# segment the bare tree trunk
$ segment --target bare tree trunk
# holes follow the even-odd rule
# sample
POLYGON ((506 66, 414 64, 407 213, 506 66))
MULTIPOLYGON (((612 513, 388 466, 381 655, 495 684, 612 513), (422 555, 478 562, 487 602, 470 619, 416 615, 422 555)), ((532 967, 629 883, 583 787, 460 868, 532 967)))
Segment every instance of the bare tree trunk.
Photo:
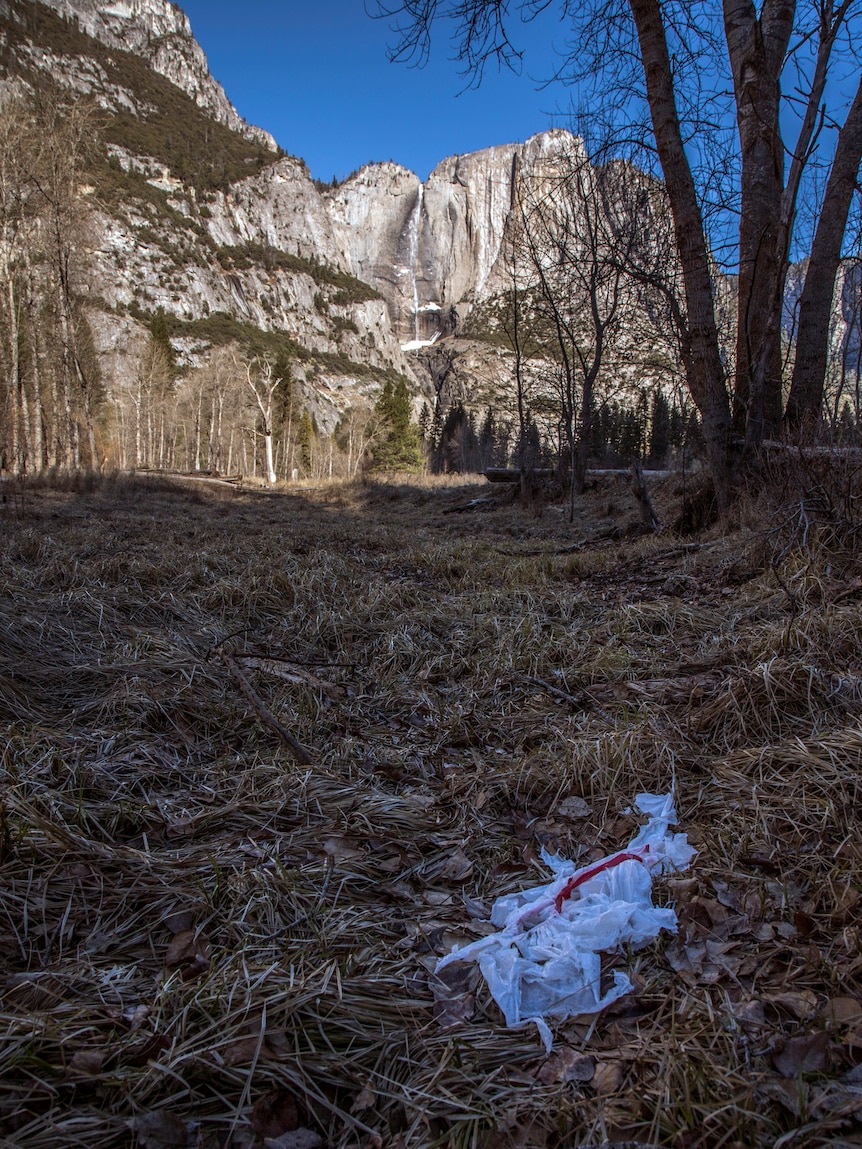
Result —
POLYGON ((273 485, 277 482, 274 463, 273 452, 273 436, 271 430, 267 430, 263 434, 265 446, 265 454, 267 478, 269 485, 273 485))
POLYGON ((784 153, 779 122, 780 78, 793 25, 795 6, 794 0, 764 0, 759 19, 752 0, 724 0, 725 32, 733 75, 741 153, 741 204, 735 387, 734 391, 736 431, 745 437, 747 450, 756 450, 763 438, 777 434, 781 418, 781 368, 780 323, 786 265, 780 224, 784 178, 784 153))
POLYGON ((11 268, 7 268, 7 301, 9 313, 9 338, 10 350, 9 383, 8 391, 11 409, 10 430, 10 451, 9 470, 14 476, 22 472, 22 457, 20 437, 20 419, 19 405, 22 392, 20 376, 20 355, 17 306, 14 287, 14 278, 11 268))
POLYGON ((211 398, 211 406, 208 445, 208 469, 211 471, 215 469, 215 434, 216 412, 216 398, 214 394, 211 398))
POLYGON ((216 469, 218 473, 222 473, 222 427, 223 415, 224 395, 220 393, 218 397, 217 414, 216 441, 216 469))
POLYGON ((806 425, 815 426, 820 417, 827 364, 833 295, 847 219, 862 160, 862 78, 860 80, 854 100, 840 134, 813 243, 800 302, 796 356, 785 420, 790 428, 799 429, 806 425))
POLYGON ((141 467, 143 462, 141 425, 142 423, 142 413, 141 409, 143 396, 142 397, 143 383, 142 379, 139 374, 137 381, 137 388, 136 393, 133 397, 133 402, 135 414, 135 467, 141 467))
POLYGON ((691 394, 701 413, 708 456, 719 508, 724 511, 730 503, 732 485, 731 470, 732 424, 717 328, 708 248, 694 181, 684 146, 675 99, 673 75, 659 0, 629 0, 637 31, 645 75, 648 102, 660 161, 673 217, 675 235, 682 269, 687 312, 690 351, 688 383, 691 394))
POLYGON ((19 380, 18 384, 19 396, 19 403, 21 414, 21 441, 22 445, 21 456, 21 473, 30 473, 33 469, 33 452, 32 435, 29 403, 24 380, 19 371, 19 380))
POLYGON ((33 450, 34 468, 37 473, 41 471, 45 464, 45 437, 44 414, 41 384, 41 368, 36 347, 31 342, 33 393, 33 450))
POLYGON ((198 388, 197 405, 195 413, 194 429, 195 435, 195 447, 194 470, 196 472, 200 471, 201 440, 202 406, 202 387, 198 388))

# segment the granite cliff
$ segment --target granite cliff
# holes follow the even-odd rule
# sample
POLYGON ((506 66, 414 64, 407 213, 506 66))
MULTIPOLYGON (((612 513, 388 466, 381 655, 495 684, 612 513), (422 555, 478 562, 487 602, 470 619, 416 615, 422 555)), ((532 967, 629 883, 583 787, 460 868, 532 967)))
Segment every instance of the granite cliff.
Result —
MULTIPOLYGON (((303 161, 279 152, 270 136, 244 123, 212 76, 183 11, 165 0, 1 0, 3 70, 8 81, 26 88, 40 80, 95 102, 104 116, 105 160, 90 177, 86 192, 96 235, 91 282, 92 322, 108 385, 124 385, 146 319, 161 308, 170 319, 173 344, 187 362, 201 362, 212 345, 232 338, 253 348, 280 346, 298 362, 297 375, 322 426, 331 428, 346 405, 370 401, 386 376, 407 375, 417 395, 433 387, 427 361, 416 354, 434 341, 458 336, 472 308, 505 283, 500 254, 517 178, 556 151, 581 148, 568 132, 546 132, 527 142, 444 159, 422 185, 416 175, 393 163, 369 165, 334 190, 314 183, 303 161)), ((499 374, 498 355, 474 349, 463 360, 479 392, 487 359, 491 392, 499 374)))

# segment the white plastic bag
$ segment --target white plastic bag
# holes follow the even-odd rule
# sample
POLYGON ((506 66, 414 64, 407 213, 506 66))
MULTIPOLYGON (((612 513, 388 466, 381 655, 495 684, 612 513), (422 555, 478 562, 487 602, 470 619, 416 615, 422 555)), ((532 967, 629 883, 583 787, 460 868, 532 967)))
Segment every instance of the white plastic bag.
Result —
POLYGON ((552 1046, 552 1035, 546 1019, 562 1020, 575 1015, 600 1011, 634 987, 626 974, 615 970, 611 987, 603 996, 600 990, 601 952, 627 946, 637 950, 653 941, 661 930, 677 931, 676 911, 651 905, 652 874, 688 869, 695 852, 684 834, 669 833, 669 827, 677 822, 672 795, 637 794, 634 808, 650 818, 626 849, 578 870, 572 862, 543 852, 542 858, 555 877, 546 885, 497 899, 490 918, 500 931, 450 953, 437 963, 437 971, 454 961, 476 961, 510 1028, 534 1022, 549 1053, 552 1046))

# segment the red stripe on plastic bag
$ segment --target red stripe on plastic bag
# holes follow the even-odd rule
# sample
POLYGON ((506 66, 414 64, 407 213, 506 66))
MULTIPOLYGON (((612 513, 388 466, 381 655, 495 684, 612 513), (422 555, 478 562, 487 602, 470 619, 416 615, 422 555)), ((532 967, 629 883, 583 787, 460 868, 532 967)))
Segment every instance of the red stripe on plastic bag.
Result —
POLYGON ((646 865, 643 858, 640 854, 629 852, 624 852, 605 859, 573 876, 557 895, 554 904, 557 913, 561 912, 564 901, 570 898, 575 889, 599 874, 617 866, 626 861, 634 860, 646 865))

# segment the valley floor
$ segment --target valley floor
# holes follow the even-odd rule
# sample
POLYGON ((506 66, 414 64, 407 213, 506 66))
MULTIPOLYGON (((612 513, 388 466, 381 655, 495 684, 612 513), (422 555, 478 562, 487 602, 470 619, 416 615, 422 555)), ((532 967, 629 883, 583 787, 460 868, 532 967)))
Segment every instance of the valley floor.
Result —
MULTIPOLYGON (((571 525, 551 506, 540 517, 499 497, 465 514, 445 514, 489 489, 403 484, 267 493, 118 478, 69 491, 46 483, 11 493, 0 508, 0 748, 0 1146, 31 1149, 183 1146, 532 1149, 611 1146, 725 1147, 862 1145, 862 834, 862 562, 852 525, 838 538, 789 496, 745 504, 733 525, 696 538, 616 536, 635 511, 622 480, 600 481, 571 525), (604 1013, 555 1025, 555 1053, 547 1057, 533 1027, 510 1032, 475 972, 445 985, 431 975, 438 956, 477 936, 496 896, 543 882, 542 846, 583 862, 621 848, 637 826, 627 811, 636 792, 670 790, 697 854, 691 873, 659 884, 657 899, 677 907, 681 930, 635 955, 608 956, 606 966, 633 969, 637 990, 604 1013)), ((670 521, 680 492, 671 478, 655 491, 661 521, 670 521)))

